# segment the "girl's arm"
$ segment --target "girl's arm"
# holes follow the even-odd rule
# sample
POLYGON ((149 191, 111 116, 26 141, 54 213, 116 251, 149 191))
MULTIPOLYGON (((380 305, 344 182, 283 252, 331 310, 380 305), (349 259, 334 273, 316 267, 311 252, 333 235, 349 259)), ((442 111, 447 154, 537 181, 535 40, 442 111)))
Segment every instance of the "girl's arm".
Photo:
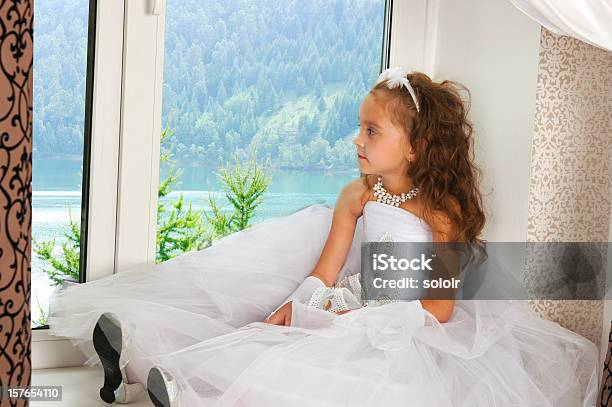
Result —
MULTIPOLYGON (((450 298, 454 298, 455 289, 430 289, 428 299, 420 300, 423 308, 433 314, 440 323, 447 322, 452 315, 455 300, 450 298), (432 299, 430 298, 440 297, 444 299, 432 299)), ((436 245, 441 248, 436 251, 436 259, 433 263, 433 269, 431 279, 437 279, 438 277, 447 278, 457 275, 460 261, 459 253, 455 250, 447 249, 442 245, 436 245), (439 266, 443 263, 443 267, 438 268, 438 272, 443 274, 436 274, 436 261, 439 266), (439 270, 448 270, 451 275, 449 275, 439 270)), ((434 243, 450 242, 455 230, 453 225, 446 215, 437 215, 430 226, 432 231, 432 239, 434 243)))
POLYGON ((314 269, 309 276, 287 300, 276 310, 269 315, 264 322, 279 325, 291 326, 292 298, 307 295, 312 291, 314 287, 323 284, 328 287, 333 285, 345 261, 353 239, 357 221, 362 212, 364 206, 371 194, 367 184, 360 178, 346 185, 341 191, 335 205, 332 220, 332 225, 320 257, 314 269))
POLYGON ((332 220, 331 228, 320 257, 314 269, 310 275, 318 278, 327 286, 333 286, 340 271, 346 259, 352 243, 358 217, 362 215, 363 208, 368 197, 368 188, 362 179, 357 179, 346 185, 341 191, 335 205, 332 220))

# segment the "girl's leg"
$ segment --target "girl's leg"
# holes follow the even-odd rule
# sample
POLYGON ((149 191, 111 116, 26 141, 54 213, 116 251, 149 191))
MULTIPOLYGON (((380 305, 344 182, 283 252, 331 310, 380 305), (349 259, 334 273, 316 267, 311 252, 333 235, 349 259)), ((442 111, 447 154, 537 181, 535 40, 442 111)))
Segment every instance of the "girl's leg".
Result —
POLYGON ((133 383, 138 382, 139 379, 132 367, 130 363, 127 364, 125 368, 125 373, 129 383, 133 383))

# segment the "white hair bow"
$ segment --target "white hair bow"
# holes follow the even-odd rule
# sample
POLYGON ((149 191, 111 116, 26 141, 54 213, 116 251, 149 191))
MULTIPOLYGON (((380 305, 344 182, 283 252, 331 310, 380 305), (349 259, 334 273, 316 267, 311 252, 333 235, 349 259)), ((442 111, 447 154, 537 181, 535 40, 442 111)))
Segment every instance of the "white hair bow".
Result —
POLYGON ((383 71, 379 76, 377 83, 379 83, 385 80, 388 80, 387 87, 391 89, 401 86, 402 84, 406 87, 410 94, 415 104, 417 112, 420 110, 419 105, 415 92, 410 83, 407 77, 408 72, 405 68, 401 67, 392 67, 383 71))

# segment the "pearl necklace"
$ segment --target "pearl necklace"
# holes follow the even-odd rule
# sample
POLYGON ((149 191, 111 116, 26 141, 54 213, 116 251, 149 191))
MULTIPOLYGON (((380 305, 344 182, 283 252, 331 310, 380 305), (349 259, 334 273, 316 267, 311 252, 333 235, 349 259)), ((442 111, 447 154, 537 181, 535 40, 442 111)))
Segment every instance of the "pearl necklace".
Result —
POLYGON ((378 177, 378 181, 374 186, 374 194, 377 198, 377 202, 383 203, 399 207, 400 203, 403 203, 407 200, 411 199, 417 195, 419 191, 419 187, 416 187, 409 191, 409 192, 398 195, 391 194, 384 189, 382 182, 382 177, 378 177))

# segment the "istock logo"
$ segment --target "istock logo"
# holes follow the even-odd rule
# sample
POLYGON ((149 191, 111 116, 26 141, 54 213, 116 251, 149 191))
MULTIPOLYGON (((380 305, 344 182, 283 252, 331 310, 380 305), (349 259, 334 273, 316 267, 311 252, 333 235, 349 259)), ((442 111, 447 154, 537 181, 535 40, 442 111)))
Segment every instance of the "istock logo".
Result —
POLYGON ((401 271, 412 270, 414 271, 433 270, 429 264, 433 259, 431 258, 426 258, 425 254, 421 254, 421 258, 415 258, 411 259, 401 258, 397 259, 392 255, 390 256, 384 253, 382 254, 373 254, 373 270, 377 270, 384 271, 388 269, 394 271, 401 271))

